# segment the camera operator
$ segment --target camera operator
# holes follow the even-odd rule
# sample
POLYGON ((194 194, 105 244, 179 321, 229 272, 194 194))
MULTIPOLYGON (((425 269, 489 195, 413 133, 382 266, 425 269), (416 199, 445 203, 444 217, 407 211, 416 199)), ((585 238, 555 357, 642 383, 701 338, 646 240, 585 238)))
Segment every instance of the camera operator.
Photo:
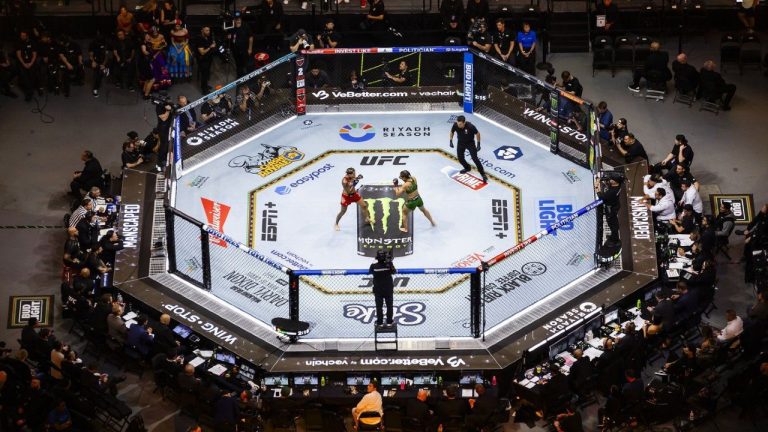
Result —
POLYGON ((167 154, 169 149, 170 133, 172 122, 172 117, 173 107, 169 102, 156 105, 157 121, 157 126, 159 137, 159 143, 156 168, 157 172, 162 172, 166 166, 167 154))
POLYGON ((134 63, 136 50, 133 41, 127 37, 124 30, 118 30, 116 33, 116 38, 113 42, 112 51, 113 65, 112 70, 116 74, 117 88, 126 88, 132 91, 134 87, 135 64, 134 63))
POLYGON ((245 75, 250 65, 253 51, 253 42, 254 38, 250 28, 247 24, 244 25, 242 18, 238 13, 234 19, 234 28, 231 29, 228 37, 231 41, 232 45, 232 53, 235 61, 236 69, 236 73, 238 77, 245 75))
POLYGON ((612 173, 595 180, 595 190, 597 197, 603 201, 604 213, 606 222, 611 232, 605 244, 620 245, 619 234, 619 227, 618 214, 620 207, 620 201, 619 196, 621 188, 621 182, 623 179, 620 175, 612 173))
POLYGON ((236 106, 234 110, 234 116, 244 120, 251 120, 258 105, 257 101, 256 94, 251 91, 248 85, 242 85, 236 97, 236 106))
POLYGON ((476 19, 469 31, 467 37, 468 45, 478 49, 486 53, 490 52, 492 48, 492 39, 487 30, 487 25, 485 19, 476 19))
POLYGON ((321 34, 316 35, 316 47, 321 48, 336 48, 341 40, 341 37, 338 32, 335 31, 335 23, 333 18, 327 18, 324 25, 324 28, 321 34))
POLYGON ((212 35, 210 26, 204 26, 201 30, 201 34, 194 40, 193 45, 197 54, 199 75, 200 81, 200 86, 202 94, 208 94, 212 90, 208 83, 210 79, 210 73, 214 55, 217 49, 217 45, 212 35))
POLYGON ((229 95, 223 94, 217 94, 201 106, 201 118, 204 123, 212 123, 218 119, 225 118, 231 111, 233 107, 232 100, 229 95))
MULTIPOLYGON (((194 108, 183 112, 180 114, 179 119, 180 132, 182 137, 186 137, 187 134, 193 132, 197 128, 198 124, 196 114, 194 108)), ((187 97, 183 95, 179 95, 177 99, 179 109, 188 105, 188 101, 187 97)))
POLYGON ((312 42, 312 38, 304 29, 300 29, 290 37, 289 48, 292 53, 295 53, 300 50, 314 49, 314 45, 312 42))
POLYGON ((393 293, 394 285, 392 276, 396 271, 390 253, 380 249, 376 256, 376 262, 372 264, 369 269, 369 274, 373 275, 373 292, 375 297, 376 311, 376 327, 384 326, 389 327, 393 326, 393 293), (386 322, 383 321, 383 304, 386 300, 386 322))

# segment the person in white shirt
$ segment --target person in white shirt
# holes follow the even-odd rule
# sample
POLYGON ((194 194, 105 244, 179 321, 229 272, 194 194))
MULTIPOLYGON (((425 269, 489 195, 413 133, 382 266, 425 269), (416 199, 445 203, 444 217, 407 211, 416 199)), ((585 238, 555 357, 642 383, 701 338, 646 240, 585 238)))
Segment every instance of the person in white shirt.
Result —
POLYGON ((676 218, 675 205, 673 194, 669 193, 663 188, 657 188, 655 193, 656 205, 647 204, 647 206, 654 214, 657 221, 666 222, 676 218))
POLYGON ((667 194, 672 194, 672 190, 671 186, 667 180, 663 179, 660 175, 656 174, 652 175, 644 175, 643 181, 644 183, 643 190, 645 198, 650 199, 655 197, 655 191, 659 188, 665 189, 667 194))
POLYGON ((693 209, 698 221, 701 216, 703 211, 703 203, 700 195, 698 191, 695 187, 691 187, 691 182, 687 178, 681 182, 681 188, 683 192, 683 196, 679 203, 679 207, 683 207, 687 204, 692 204, 693 209))
POLYGON ((743 331, 743 323, 742 319, 738 316, 734 310, 728 309, 726 312, 726 316, 727 324, 725 328, 719 331, 715 331, 718 341, 723 342, 727 342, 731 340, 740 335, 743 331))
POLYGON ((353 409, 352 407, 352 416, 354 421, 355 427, 357 427, 358 419, 361 413, 372 411, 377 412, 381 415, 383 415, 383 407, 382 396, 377 390, 376 383, 370 382, 367 387, 367 393, 353 409))

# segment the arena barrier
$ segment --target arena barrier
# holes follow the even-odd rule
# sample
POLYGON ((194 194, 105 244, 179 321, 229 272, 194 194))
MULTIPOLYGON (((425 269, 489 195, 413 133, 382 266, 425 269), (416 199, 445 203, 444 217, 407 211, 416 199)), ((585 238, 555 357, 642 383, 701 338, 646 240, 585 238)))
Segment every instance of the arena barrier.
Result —
MULTIPOLYGON (((180 133, 177 116, 169 167, 166 173, 171 192, 166 204, 168 271, 232 304, 268 324, 275 317, 301 319, 317 326, 340 318, 317 307, 313 293, 331 293, 344 303, 343 314, 362 322, 371 319, 371 306, 357 301, 355 296, 370 295, 371 282, 366 269, 294 269, 275 262, 262 253, 175 208, 173 189, 191 169, 298 115, 310 112, 405 111, 470 110, 517 133, 539 132, 550 140, 540 140, 554 153, 597 173, 601 162, 593 104, 566 93, 482 53, 462 47, 395 47, 391 48, 312 50, 286 55, 176 111, 179 116, 191 108, 229 98, 234 102, 243 85, 258 93, 264 81, 269 81, 270 95, 259 99, 248 115, 226 116, 190 134, 180 133), (336 84, 354 72, 369 85, 363 96, 349 95, 343 87, 311 91, 302 86, 312 64, 325 68, 336 84), (413 64, 413 86, 406 90, 380 86, 384 70, 392 71, 402 60, 413 64), (176 244, 193 245, 194 256, 176 256, 176 244), (569 103, 567 111, 558 108, 569 103)), ((408 327, 405 337, 480 337, 485 330, 501 324, 545 296, 551 295, 596 268, 595 252, 602 239, 601 201, 595 201, 488 260, 472 254, 453 268, 403 268, 395 276, 395 301, 408 306, 396 312, 407 326, 409 320, 427 319, 419 311, 431 305, 430 325, 408 327), (572 256, 562 256, 561 244, 574 244, 577 250, 572 256), (434 305, 409 300, 416 295, 433 300, 434 305)))

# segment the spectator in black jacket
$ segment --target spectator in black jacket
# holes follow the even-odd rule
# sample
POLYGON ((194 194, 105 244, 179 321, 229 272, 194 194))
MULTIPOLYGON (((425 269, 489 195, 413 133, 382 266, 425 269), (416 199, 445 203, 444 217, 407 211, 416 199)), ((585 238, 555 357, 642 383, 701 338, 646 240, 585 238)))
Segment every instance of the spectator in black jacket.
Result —
POLYGON ((683 318, 692 316, 698 309, 699 305, 699 298, 698 291, 689 289, 688 284, 684 281, 678 281, 677 286, 678 294, 672 295, 672 299, 675 300, 674 309, 675 316, 683 318))
POLYGON ((110 294, 102 294, 95 306, 91 316, 91 325, 94 330, 95 334, 102 338, 106 338, 108 334, 109 330, 107 318, 112 312, 112 298, 110 294))
POLYGON ((564 90, 575 95, 580 98, 583 92, 583 87, 577 78, 571 75, 570 71, 563 71, 561 75, 562 83, 564 90))
POLYGON ((98 241, 99 230, 98 217, 94 211, 88 211, 83 218, 79 221, 75 227, 78 232, 78 238, 80 249, 86 251, 91 249, 98 241))
POLYGON ((154 344, 153 348, 155 353, 166 353, 170 350, 174 350, 180 345, 175 339, 173 331, 169 327, 171 320, 170 314, 162 314, 159 321, 161 324, 154 329, 154 344))
MULTIPOLYGON (((184 137, 188 134, 193 132, 198 126, 198 122, 194 108, 188 110, 184 112, 179 115, 179 127, 182 137, 184 137)), ((179 95, 177 99, 179 107, 184 107, 188 105, 188 101, 187 97, 183 95, 179 95)))
POLYGON ((235 432, 240 415, 238 401, 233 394, 225 390, 215 405, 215 411, 214 420, 217 431, 226 432, 235 432))
POLYGON ((704 67, 700 71, 700 83, 698 97, 711 101, 718 101, 722 100, 722 109, 726 111, 731 109, 730 103, 736 92, 736 86, 725 82, 721 74, 716 71, 716 65, 714 61, 709 60, 704 63, 704 67))
POLYGON ((642 144, 636 138, 633 133, 627 133, 621 143, 616 142, 616 148, 621 155, 625 157, 626 163, 638 162, 643 160, 648 161, 648 156, 642 144))
POLYGON ((38 337, 37 331, 38 323, 37 318, 32 317, 27 320, 27 325, 22 328, 21 337, 21 347, 26 350, 31 354, 35 348, 38 337))
POLYGON ((694 92, 698 89, 699 83, 699 72, 687 62, 687 55, 684 53, 680 53, 672 64, 672 68, 674 75, 675 88, 682 93, 687 93, 694 92))
POLYGON ((641 402, 644 398, 644 384, 642 378, 636 374, 634 370, 628 368, 625 372, 625 382, 621 389, 622 398, 625 406, 630 406, 641 402))
POLYGON ((570 389, 577 394, 581 389, 594 374, 594 368, 589 359, 583 356, 583 351, 579 349, 574 350, 573 355, 576 360, 571 366, 568 377, 570 389))
POLYGON ((103 170, 98 160, 96 159, 91 151, 86 150, 81 153, 81 159, 85 164, 82 171, 76 171, 73 175, 73 179, 70 185, 71 190, 70 194, 77 197, 81 197, 82 195, 81 189, 88 191, 94 186, 103 188, 103 182, 102 180, 103 170))
POLYGON ((426 402, 428 396, 426 390, 420 389, 417 394, 416 398, 409 399, 406 404, 405 416, 409 418, 413 418, 419 420, 424 429, 428 430, 432 430, 431 424, 432 422, 432 413, 426 402))
POLYGON ((458 398, 458 388, 455 386, 451 386, 446 389, 446 398, 438 402, 436 406, 436 411, 437 423, 440 425, 445 425, 450 423, 452 418, 461 419, 461 424, 468 411, 467 403, 465 400, 458 398))
POLYGON ((474 401, 474 405, 470 400, 471 413, 466 417, 466 425, 469 430, 478 430, 488 422, 499 404, 496 398, 487 393, 487 392, 483 384, 475 384, 475 391, 478 396, 474 401))
POLYGON ((630 91, 639 92, 640 88, 640 81, 643 77, 647 80, 655 74, 666 82, 672 78, 672 74, 669 69, 668 65, 669 61, 669 54, 665 51, 660 51, 660 43, 655 41, 650 44, 650 52, 646 58, 642 69, 635 69, 633 76, 633 81, 628 87, 630 91))
POLYGON ((674 306, 670 300, 660 291, 655 294, 657 302, 656 306, 652 307, 648 306, 648 310, 652 313, 651 323, 645 329, 646 335, 653 335, 661 333, 663 331, 668 332, 673 327, 675 320, 675 311, 674 306))
POLYGON ((100 240, 99 242, 102 249, 101 258, 108 266, 113 266, 115 261, 116 252, 123 249, 123 242, 115 230, 109 230, 100 240))

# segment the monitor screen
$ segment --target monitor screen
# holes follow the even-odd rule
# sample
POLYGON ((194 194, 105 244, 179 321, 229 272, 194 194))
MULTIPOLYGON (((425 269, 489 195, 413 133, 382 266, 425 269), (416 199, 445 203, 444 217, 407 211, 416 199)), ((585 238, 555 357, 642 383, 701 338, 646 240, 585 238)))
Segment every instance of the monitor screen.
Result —
POLYGON ((240 367, 238 374, 238 377, 244 381, 253 380, 255 376, 255 369, 251 367, 246 364, 242 364, 240 367))
POLYGON ((318 377, 315 375, 299 375, 294 377, 294 385, 298 386, 318 385, 318 377))
POLYGON ((230 353, 216 353, 215 356, 215 360, 221 362, 227 363, 231 365, 235 365, 236 364, 236 360, 234 355, 230 353))
POLYGON ((181 324, 180 324, 175 327, 174 326, 173 332, 177 334, 180 338, 185 339, 189 337, 192 332, 191 328, 181 324))
POLYGON ((398 386, 403 378, 401 376, 397 375, 382 375, 381 380, 381 385, 384 386, 398 386))
POLYGON ((608 312, 604 315, 604 321, 603 319, 604 324, 608 324, 614 322, 618 322, 619 320, 619 309, 617 308, 608 312))
POLYGON ((471 372, 473 373, 468 373, 463 375, 460 379, 459 383, 464 385, 480 383, 483 383, 483 379, 482 375, 478 372, 471 372))
POLYGON ((270 386, 286 386, 289 384, 288 375, 269 375, 264 377, 264 381, 265 385, 270 386))
POLYGON ((347 385, 368 385, 370 382, 370 377, 362 375, 357 375, 353 376, 348 376, 347 379, 347 385))
POLYGON ((437 379, 435 375, 429 374, 425 374, 427 375, 418 375, 414 376, 414 384, 417 385, 436 385, 437 383, 437 379))
POLYGON ((550 345, 549 350, 549 359, 553 359, 559 354, 567 350, 568 346, 568 338, 563 338, 558 340, 550 345))

